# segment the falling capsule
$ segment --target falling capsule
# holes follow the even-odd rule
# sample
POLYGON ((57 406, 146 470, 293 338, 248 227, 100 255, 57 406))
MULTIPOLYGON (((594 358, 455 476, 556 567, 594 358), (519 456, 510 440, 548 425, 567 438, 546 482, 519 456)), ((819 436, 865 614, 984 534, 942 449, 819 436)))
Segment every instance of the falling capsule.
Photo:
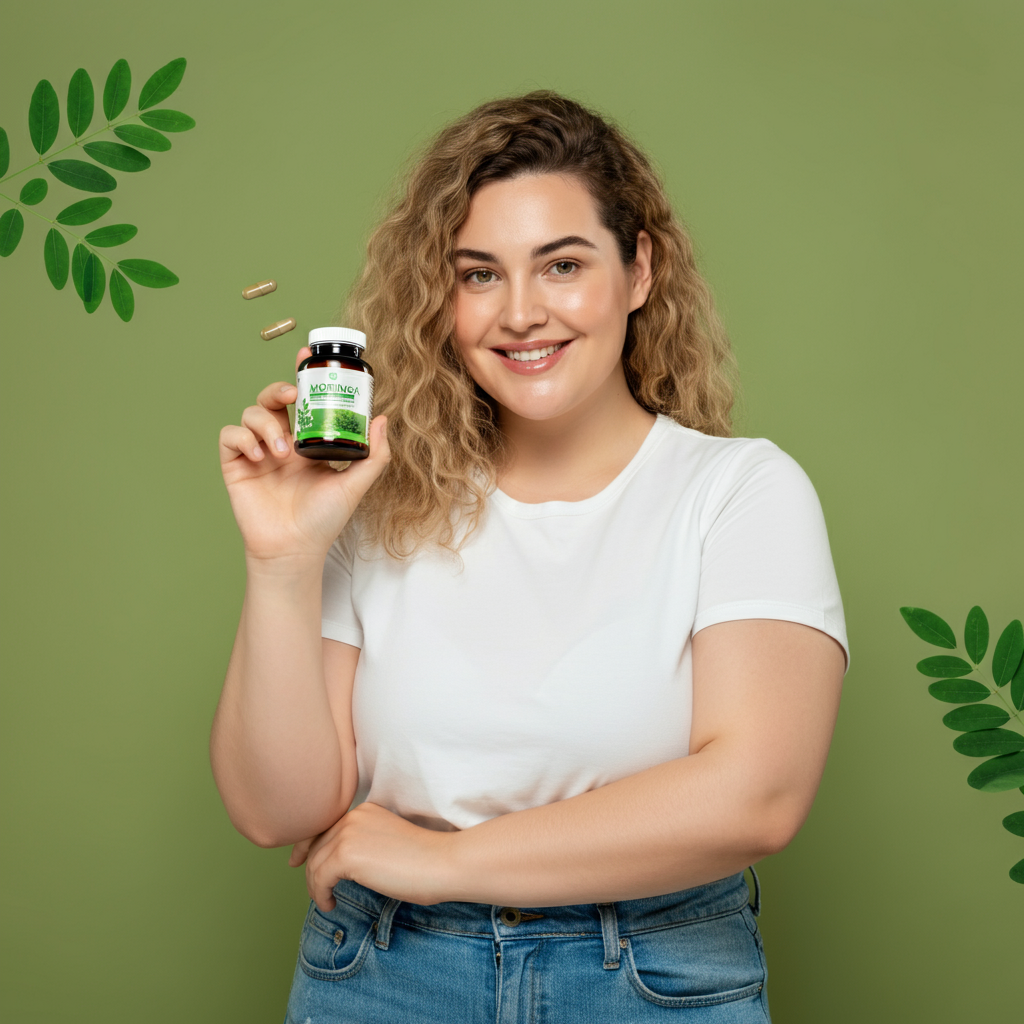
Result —
POLYGON ((260 333, 261 337, 265 340, 270 340, 290 331, 296 327, 296 321, 293 317, 274 323, 263 329, 260 333))
POLYGON ((250 299, 264 295, 277 290, 277 283, 273 280, 267 280, 248 287, 242 290, 242 295, 244 299, 250 299))

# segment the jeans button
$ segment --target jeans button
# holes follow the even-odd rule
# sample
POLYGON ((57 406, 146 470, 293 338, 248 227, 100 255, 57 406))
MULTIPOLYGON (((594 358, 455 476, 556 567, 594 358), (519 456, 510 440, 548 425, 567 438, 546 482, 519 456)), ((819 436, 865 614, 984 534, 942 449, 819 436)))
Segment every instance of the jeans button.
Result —
POLYGON ((503 907, 499 913, 500 920, 507 926, 514 927, 518 925, 522 918, 521 912, 518 908, 510 907, 503 907))

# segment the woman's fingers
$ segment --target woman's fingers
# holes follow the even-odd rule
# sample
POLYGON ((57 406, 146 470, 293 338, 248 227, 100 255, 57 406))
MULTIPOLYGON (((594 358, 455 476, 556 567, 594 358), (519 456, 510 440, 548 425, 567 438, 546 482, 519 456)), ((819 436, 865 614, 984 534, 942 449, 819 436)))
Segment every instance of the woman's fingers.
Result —
POLYGON ((303 864, 306 860, 310 849, 315 841, 316 837, 311 837, 294 844, 288 862, 288 866, 293 867, 297 867, 303 864))
POLYGON ((229 425, 222 429, 220 437, 220 457, 222 463, 229 463, 241 455, 256 463, 265 457, 264 447, 279 458, 285 458, 291 451, 290 428, 287 410, 288 405, 294 402, 296 394, 295 385, 279 381, 265 387, 257 398, 257 404, 244 409, 241 426, 229 425))
POLYGON ((327 856, 314 856, 306 860, 306 876, 307 892, 321 911, 328 912, 334 908, 336 902, 333 895, 333 889, 341 877, 336 871, 332 871, 327 856))
POLYGON ((252 433, 265 443, 267 450, 279 458, 285 458, 291 451, 290 434, 286 410, 273 411, 260 404, 245 408, 242 417, 242 426, 249 429, 252 433))
POLYGON ((267 386, 260 392, 257 398, 257 405, 274 412, 284 410, 295 401, 297 390, 294 384, 278 381, 267 386))
POLYGON ((219 442, 220 463, 225 464, 233 461, 241 456, 253 461, 258 462, 264 458, 264 453, 260 444, 259 440, 253 432, 244 426, 228 425, 221 430, 219 442))

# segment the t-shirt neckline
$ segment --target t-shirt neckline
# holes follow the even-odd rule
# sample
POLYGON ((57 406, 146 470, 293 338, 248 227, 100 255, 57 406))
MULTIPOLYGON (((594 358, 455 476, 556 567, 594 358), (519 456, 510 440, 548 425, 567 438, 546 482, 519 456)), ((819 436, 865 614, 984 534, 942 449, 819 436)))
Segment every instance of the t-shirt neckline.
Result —
POLYGON ((596 494, 578 501, 555 500, 537 503, 520 502, 497 488, 491 492, 490 499, 497 507, 508 514, 525 519, 532 519, 556 516, 571 516, 587 514, 600 508, 618 496, 630 480, 647 460, 675 421, 662 414, 657 414, 656 419, 634 456, 613 480, 596 494))

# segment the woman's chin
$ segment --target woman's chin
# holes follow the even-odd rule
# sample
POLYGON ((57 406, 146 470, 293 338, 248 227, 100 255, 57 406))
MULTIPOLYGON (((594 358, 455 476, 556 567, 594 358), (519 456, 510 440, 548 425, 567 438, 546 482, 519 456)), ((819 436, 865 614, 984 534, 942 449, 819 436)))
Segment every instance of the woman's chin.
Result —
POLYGON ((532 401, 513 401, 506 403, 499 398, 498 403, 503 419, 541 423, 558 420, 570 414, 577 403, 564 400, 553 400, 549 398, 532 401))

